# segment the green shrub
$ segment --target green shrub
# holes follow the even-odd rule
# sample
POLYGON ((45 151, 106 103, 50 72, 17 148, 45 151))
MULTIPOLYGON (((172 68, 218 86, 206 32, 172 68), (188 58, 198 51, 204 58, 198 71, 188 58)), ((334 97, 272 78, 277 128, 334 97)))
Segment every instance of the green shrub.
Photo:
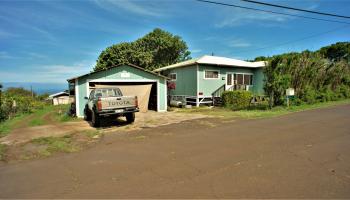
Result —
POLYGON ((311 87, 307 86, 309 87, 306 87, 302 94, 301 98, 305 103, 310 104, 316 103, 317 99, 317 93, 315 89, 311 87))
POLYGON ((345 98, 349 98, 350 96, 350 90, 349 86, 344 85, 340 85, 336 90, 336 91, 338 98, 342 98, 341 99, 345 98))
POLYGON ((250 106, 250 102, 253 96, 251 92, 249 91, 240 90, 237 90, 233 91, 225 91, 222 95, 223 106, 231 108, 234 110, 239 110, 248 108, 250 106))
POLYGON ((300 98, 296 97, 295 97, 291 99, 290 104, 293 105, 299 106, 303 104, 303 102, 300 98))

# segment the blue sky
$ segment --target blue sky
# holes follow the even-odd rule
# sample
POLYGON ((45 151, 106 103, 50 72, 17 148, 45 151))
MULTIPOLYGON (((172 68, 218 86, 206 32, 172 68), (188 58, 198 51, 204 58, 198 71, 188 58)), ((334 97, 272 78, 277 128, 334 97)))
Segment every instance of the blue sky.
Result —
MULTIPOLYGON (((109 0, 100 1, 96 0, 54 1, 56 0, 32 1, 0 0, 0 82, 42 82, 63 83, 70 77, 91 71, 100 52, 105 48, 113 44, 128 41, 133 41, 158 27, 180 36, 187 42, 193 57, 214 53, 215 55, 243 59, 251 59, 261 55, 266 56, 293 51, 311 50, 340 41, 350 41, 350 25, 346 27, 342 24, 317 21, 286 16, 263 13, 202 3, 192 0, 151 0, 147 1, 109 0), (337 29, 329 33, 297 42, 281 45, 287 42, 337 29)), ((350 1, 329 0, 317 1, 293 1, 270 1, 273 3, 313 10, 349 15, 350 1)), ((235 0, 228 1, 218 0, 217 1, 290 13, 318 17, 322 16, 313 15, 253 5, 235 0)))

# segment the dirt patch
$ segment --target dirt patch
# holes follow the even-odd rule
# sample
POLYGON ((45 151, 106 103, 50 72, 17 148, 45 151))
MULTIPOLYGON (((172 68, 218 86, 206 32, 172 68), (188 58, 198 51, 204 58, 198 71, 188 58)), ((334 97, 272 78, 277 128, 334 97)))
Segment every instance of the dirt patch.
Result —
POLYGON ((29 142, 25 143, 18 144, 7 146, 6 153, 2 161, 6 163, 12 163, 18 161, 34 159, 47 157, 55 154, 66 153, 70 153, 77 152, 81 150, 91 146, 102 138, 103 135, 99 133, 99 131, 94 130, 92 131, 85 131, 64 136, 60 137, 47 137, 34 139, 29 142))
MULTIPOLYGON (((107 132, 126 131, 139 130, 143 128, 150 128, 165 125, 182 122, 183 121, 204 118, 209 116, 201 114, 188 114, 172 112, 166 112, 162 113, 158 112, 150 111, 146 113, 136 113, 136 118, 134 124, 128 124, 123 117, 116 119, 107 118, 103 120, 102 127, 98 129, 107 132)), ((19 128, 14 130, 7 136, 0 138, 0 143, 11 145, 16 144, 25 143, 33 139, 43 137, 62 136, 78 132, 88 130, 96 130, 88 122, 84 121, 73 122, 57 123, 56 121, 52 120, 50 115, 44 116, 47 121, 48 125, 32 127, 19 128)))

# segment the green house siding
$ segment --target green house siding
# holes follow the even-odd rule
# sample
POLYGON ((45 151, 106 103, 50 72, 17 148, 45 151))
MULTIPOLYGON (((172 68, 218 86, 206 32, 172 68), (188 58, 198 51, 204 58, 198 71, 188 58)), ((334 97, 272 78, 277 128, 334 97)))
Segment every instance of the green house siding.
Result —
POLYGON ((176 88, 168 91, 168 95, 182 95, 195 96, 200 93, 203 93, 203 96, 212 96, 213 92, 219 88, 225 85, 226 81, 226 73, 244 73, 253 75, 253 86, 249 90, 255 94, 262 95, 264 94, 263 85, 264 79, 263 68, 254 68, 232 67, 225 67, 213 65, 209 65, 197 64, 199 65, 194 65, 171 69, 165 71, 162 73, 166 76, 172 73, 177 73, 176 88), (205 70, 219 71, 219 79, 205 79, 205 70))
POLYGON ((167 76, 172 73, 176 73, 177 79, 175 82, 176 88, 177 89, 169 89, 168 92, 169 95, 181 95, 196 96, 197 90, 197 68, 196 64, 191 66, 177 68, 165 71, 163 75, 167 76))
MULTIPOLYGON (((199 65, 198 74, 198 84, 199 82, 198 92, 202 92, 204 96, 212 96, 212 93, 224 85, 225 85, 226 81, 226 74, 229 73, 244 73, 253 74, 253 82, 255 78, 254 74, 254 70, 256 69, 243 68, 237 67, 220 67, 209 65, 199 65), (217 79, 205 79, 204 74, 205 76, 205 70, 208 70, 219 71, 219 78, 217 79)), ((254 91, 255 83, 253 86, 252 91, 253 93, 254 91)))
POLYGON ((264 88, 265 78, 263 70, 263 68, 257 68, 259 69, 255 69, 254 73, 253 82, 253 86, 254 84, 253 90, 254 94, 260 95, 264 95, 264 88))
POLYGON ((158 76, 130 66, 124 65, 107 70, 95 73, 78 78, 77 86, 78 92, 78 96, 77 103, 78 101, 77 114, 79 116, 83 116, 83 111, 87 101, 87 100, 83 98, 88 96, 88 82, 90 81, 101 82, 105 81, 130 82, 157 82, 158 100, 158 111, 166 111, 167 107, 167 99, 166 94, 167 88, 166 83, 166 79, 162 77, 158 76), (122 74, 126 74, 126 73, 130 75, 127 77, 122 77, 122 74))

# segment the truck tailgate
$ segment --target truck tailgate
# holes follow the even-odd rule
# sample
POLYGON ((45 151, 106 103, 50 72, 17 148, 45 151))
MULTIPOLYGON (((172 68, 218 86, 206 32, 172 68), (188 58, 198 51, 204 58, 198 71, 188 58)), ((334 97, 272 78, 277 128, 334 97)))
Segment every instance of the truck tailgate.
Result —
POLYGON ((135 97, 124 96, 122 97, 115 97, 101 98, 102 110, 118 109, 121 108, 133 107, 137 106, 135 104, 135 97))

